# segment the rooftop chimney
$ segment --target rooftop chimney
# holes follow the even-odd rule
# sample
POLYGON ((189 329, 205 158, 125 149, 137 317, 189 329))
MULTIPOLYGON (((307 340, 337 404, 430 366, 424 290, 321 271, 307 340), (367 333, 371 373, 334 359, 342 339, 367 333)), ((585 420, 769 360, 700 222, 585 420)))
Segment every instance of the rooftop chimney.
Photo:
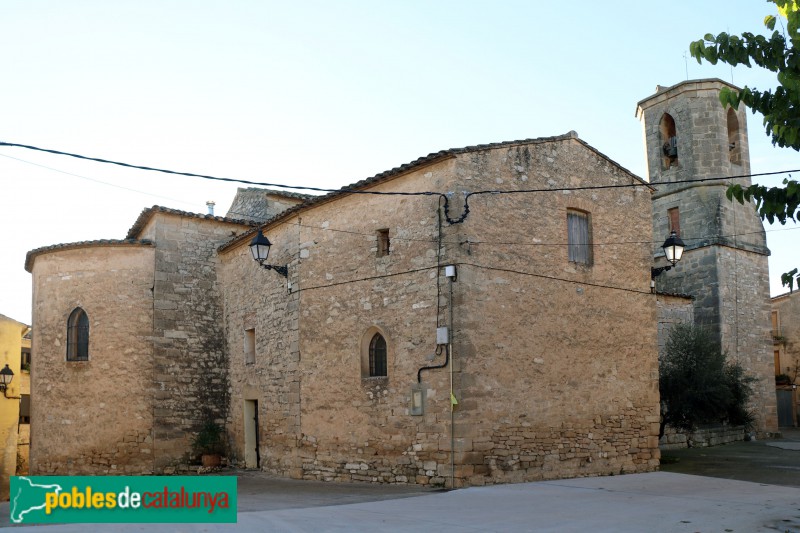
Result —
POLYGON ((208 209, 208 215, 214 215, 214 210, 215 202, 212 200, 210 200, 206 202, 206 205, 208 209))

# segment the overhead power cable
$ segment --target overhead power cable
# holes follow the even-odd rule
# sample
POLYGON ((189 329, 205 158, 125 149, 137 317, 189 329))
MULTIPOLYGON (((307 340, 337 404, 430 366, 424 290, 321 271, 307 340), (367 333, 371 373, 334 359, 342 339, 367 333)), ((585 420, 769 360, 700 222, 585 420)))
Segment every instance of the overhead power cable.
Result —
POLYGON ((438 196, 444 200, 444 211, 447 222, 452 225, 462 223, 467 217, 470 211, 469 200, 470 196, 485 195, 499 195, 592 190, 597 190, 681 184, 686 183, 696 183, 729 180, 800 172, 799 169, 749 174, 674 181, 667 183, 660 183, 652 184, 634 180, 630 183, 622 184, 597 185, 577 187, 543 188, 508 190, 484 190, 469 192, 464 195, 464 203, 461 215, 457 218, 451 218, 449 211, 449 195, 443 192, 425 191, 410 192, 394 191, 375 191, 371 190, 342 188, 336 189, 299 185, 290 185, 220 177, 151 167, 86 156, 67 152, 14 143, 0 142, 0 146, 15 147, 70 157, 129 168, 211 180, 286 189, 303 190, 328 193, 338 193, 392 196, 438 196))

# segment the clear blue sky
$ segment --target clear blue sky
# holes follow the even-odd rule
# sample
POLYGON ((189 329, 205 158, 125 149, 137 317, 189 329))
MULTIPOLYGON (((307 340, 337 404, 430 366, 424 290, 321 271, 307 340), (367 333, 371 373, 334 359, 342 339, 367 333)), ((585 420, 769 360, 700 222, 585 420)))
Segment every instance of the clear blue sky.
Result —
MULTIPOLYGON (((251 180, 333 187, 343 186, 441 149, 578 131, 580 137, 637 175, 646 176, 641 126, 634 115, 636 102, 652 94, 657 84, 672 85, 688 78, 719 77, 738 85, 772 86, 772 77, 756 70, 702 65, 684 59, 690 41, 710 32, 762 31, 761 21, 775 6, 761 1, 648 2, 372 1, 309 2, 166 0, 64 1, 4 0, 0 5, 0 48, 3 52, 0 110, 0 141, 33 145, 156 167, 251 180)), ((51 244, 106 238, 123 238, 143 208, 156 204, 204 213, 206 200, 216 200, 218 214, 224 214, 237 186, 116 168, 2 146, 0 150, 0 312, 23 322, 30 322, 31 280, 23 265, 26 251, 51 244)), ((753 173, 800 167, 798 153, 772 148, 757 117, 748 115, 753 173)), ((800 264, 797 230, 770 232, 772 293, 780 292, 779 273, 800 264)))

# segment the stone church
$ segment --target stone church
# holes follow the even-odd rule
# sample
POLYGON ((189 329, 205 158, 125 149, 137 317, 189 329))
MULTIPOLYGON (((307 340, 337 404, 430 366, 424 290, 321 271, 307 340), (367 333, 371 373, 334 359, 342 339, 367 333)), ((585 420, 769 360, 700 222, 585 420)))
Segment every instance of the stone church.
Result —
MULTIPOLYGON (((638 104, 646 132, 650 183, 632 174, 573 134, 443 150, 321 197, 241 188, 226 217, 189 213, 156 206, 145 210, 124 239, 55 245, 30 251, 25 266, 33 274, 34 352, 32 373, 31 474, 170 473, 191 461, 191 438, 204 422, 215 421, 226 429, 228 462, 296 478, 425 484, 450 487, 655 470, 659 461, 658 349, 670 316, 689 316, 714 328, 731 354, 760 376, 769 356, 765 245, 753 208, 724 204, 724 186, 686 181, 748 172, 745 116, 711 105, 724 82, 703 79, 663 89, 638 104), (651 291, 651 267, 662 262, 660 245, 672 229, 688 243, 682 263, 657 278, 657 291, 651 291), (253 260, 256 245, 270 255, 253 260)), ((776 431, 775 398, 765 377, 756 397, 759 432, 776 431)))

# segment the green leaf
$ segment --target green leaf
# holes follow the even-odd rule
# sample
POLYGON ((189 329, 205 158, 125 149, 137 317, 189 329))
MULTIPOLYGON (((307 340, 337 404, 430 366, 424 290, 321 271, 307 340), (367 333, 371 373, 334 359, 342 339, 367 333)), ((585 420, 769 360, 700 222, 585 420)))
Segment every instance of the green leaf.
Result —
MULTIPOLYGON (((781 278, 782 286, 788 286, 790 291, 793 291, 794 281, 795 283, 795 277, 798 272, 798 267, 788 272, 781 274, 781 278)), ((800 282, 798 282, 798 287, 800 287, 800 282)))
POLYGON ((773 15, 767 15, 764 19, 764 24, 770 31, 774 30, 776 19, 773 15))

